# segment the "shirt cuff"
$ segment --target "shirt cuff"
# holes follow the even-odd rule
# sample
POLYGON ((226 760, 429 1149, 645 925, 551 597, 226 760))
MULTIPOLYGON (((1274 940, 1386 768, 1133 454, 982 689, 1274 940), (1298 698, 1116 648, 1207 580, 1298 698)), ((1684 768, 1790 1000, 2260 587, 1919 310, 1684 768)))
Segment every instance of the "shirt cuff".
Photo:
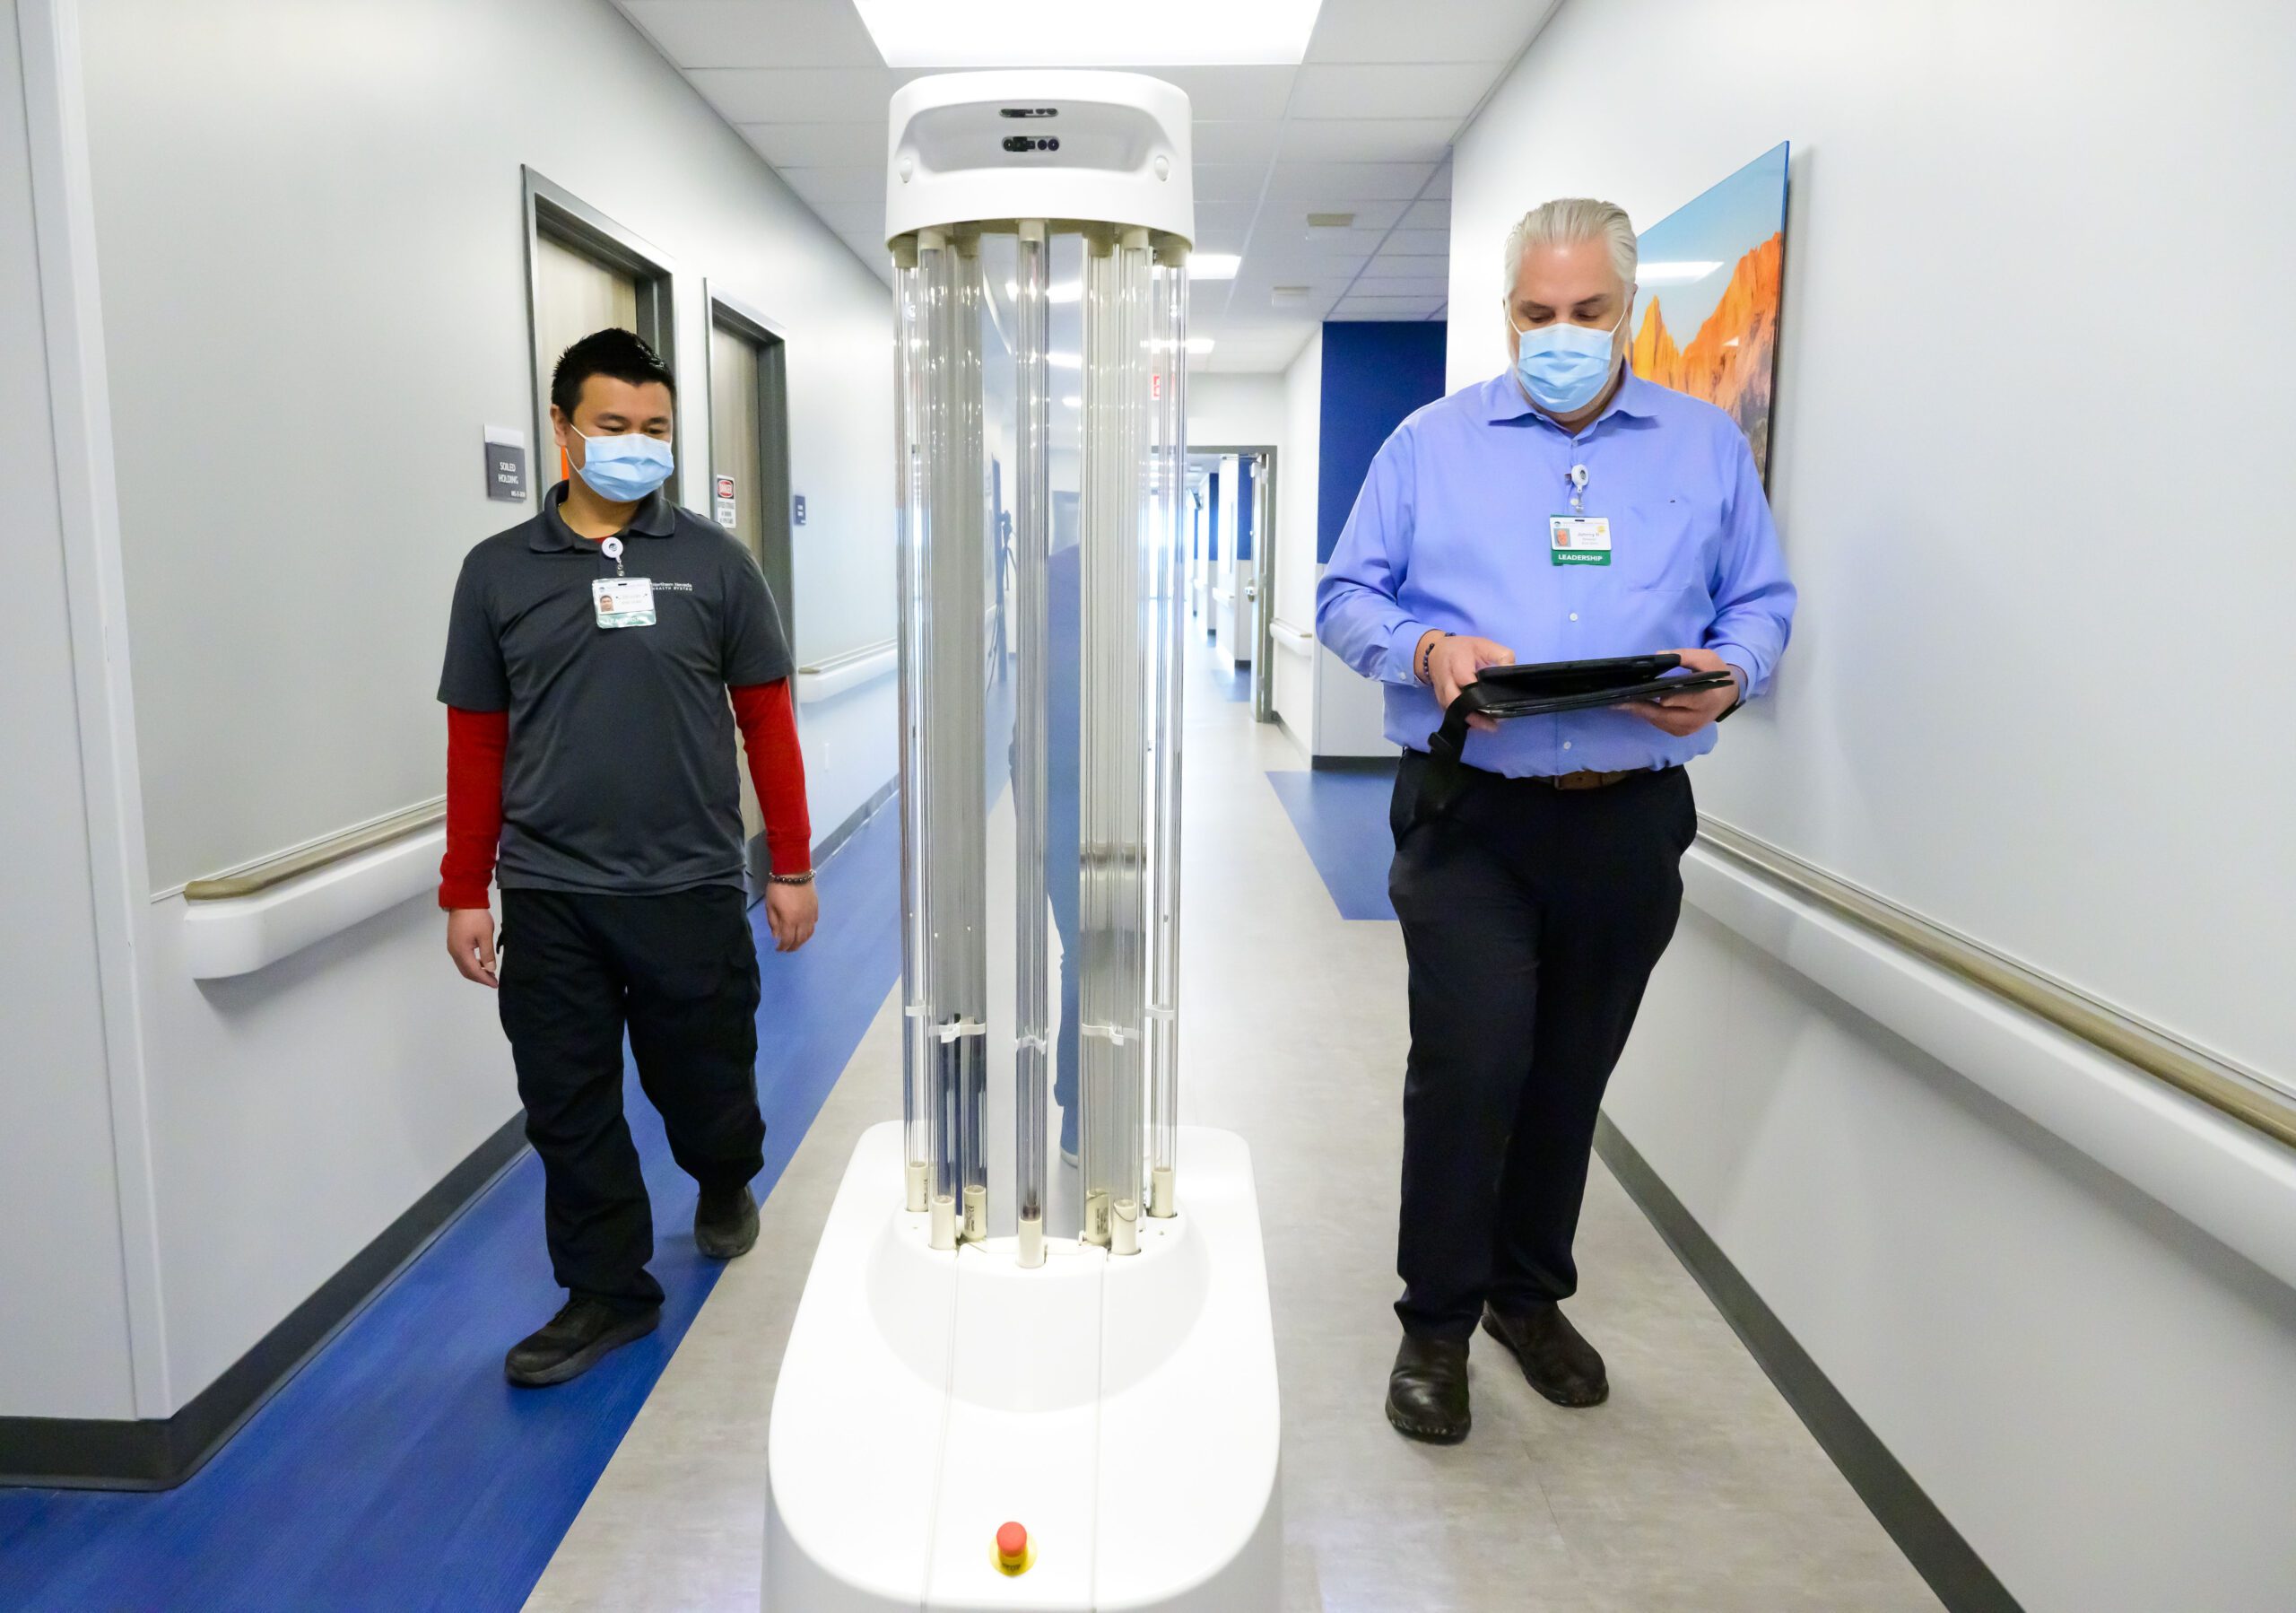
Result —
POLYGON ((1391 632, 1382 662, 1381 674, 1383 681, 1411 686, 1422 686, 1416 658, 1417 647, 1421 639, 1432 629, 1426 623, 1406 621, 1398 623, 1391 632))
POLYGON ((443 911, 490 908, 490 880, 473 881, 467 877, 443 879, 439 886, 439 905, 443 911))
POLYGON ((1727 667, 1735 670, 1741 676, 1740 699, 1742 702, 1754 699, 1759 688, 1757 671, 1752 653, 1741 646, 1730 642, 1708 646, 1727 667))

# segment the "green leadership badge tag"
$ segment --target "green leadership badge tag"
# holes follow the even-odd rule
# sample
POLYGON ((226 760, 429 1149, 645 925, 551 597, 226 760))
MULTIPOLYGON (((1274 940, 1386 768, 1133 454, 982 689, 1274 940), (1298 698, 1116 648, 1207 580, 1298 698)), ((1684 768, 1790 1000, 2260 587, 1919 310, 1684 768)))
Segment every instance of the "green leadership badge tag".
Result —
POLYGON ((597 625, 603 628, 622 628, 649 626, 656 623, 652 585, 649 579, 617 577, 593 580, 592 587, 597 625))
POLYGON ((1610 565, 1612 544, 1608 519, 1556 515, 1550 518, 1551 557, 1553 565, 1610 565))

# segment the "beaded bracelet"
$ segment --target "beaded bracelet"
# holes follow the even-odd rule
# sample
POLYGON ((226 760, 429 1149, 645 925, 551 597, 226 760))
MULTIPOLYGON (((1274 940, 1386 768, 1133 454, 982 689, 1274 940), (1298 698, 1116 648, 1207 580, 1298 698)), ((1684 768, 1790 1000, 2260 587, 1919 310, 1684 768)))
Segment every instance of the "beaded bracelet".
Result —
POLYGON ((1423 684, 1431 684, 1431 656, 1433 649, 1444 639, 1456 635, 1450 632, 1439 631, 1437 636, 1429 638, 1421 650, 1420 658, 1419 680, 1423 684))
POLYGON ((768 878, 770 883, 787 885, 805 885, 813 883, 815 878, 815 870, 809 869, 798 874, 768 873, 768 878))

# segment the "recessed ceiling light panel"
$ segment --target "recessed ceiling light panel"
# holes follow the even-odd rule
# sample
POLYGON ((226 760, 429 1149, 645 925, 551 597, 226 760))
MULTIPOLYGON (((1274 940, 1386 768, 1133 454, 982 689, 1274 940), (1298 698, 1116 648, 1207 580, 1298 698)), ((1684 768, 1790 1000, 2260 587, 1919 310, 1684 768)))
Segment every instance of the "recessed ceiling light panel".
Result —
POLYGON ((1240 262, 1239 255, 1210 253, 1193 253, 1187 263, 1190 280, 1213 281, 1231 280, 1236 276, 1240 262))
POLYGON ((1050 4, 1037 0, 853 0, 886 65, 898 69, 1044 66, 1088 68, 1232 65, 1297 65, 1302 60, 1322 0, 1257 0, 1240 7, 1230 0, 1161 0, 1150 19, 1140 9, 1100 1, 1050 4))

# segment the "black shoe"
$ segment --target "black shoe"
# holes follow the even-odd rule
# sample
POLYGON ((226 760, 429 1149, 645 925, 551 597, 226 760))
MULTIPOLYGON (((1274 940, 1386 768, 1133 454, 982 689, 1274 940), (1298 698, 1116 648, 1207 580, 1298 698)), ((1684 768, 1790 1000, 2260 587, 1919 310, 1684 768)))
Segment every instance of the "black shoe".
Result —
POLYGON ((695 1242, 703 1255, 720 1261, 735 1258, 751 1251, 758 1238, 760 1225, 758 1207, 747 1185, 731 1190, 702 1190, 693 1227, 695 1242))
POLYGON ((1430 1443, 1449 1444, 1465 1440, 1471 1426, 1467 1372, 1468 1348, 1466 1342, 1422 1338, 1405 1334, 1391 1373, 1385 1412, 1393 1427, 1408 1437, 1430 1443))
POLYGON ((505 1372, 510 1382, 529 1388, 561 1383, 584 1373, 612 1351, 657 1330, 660 1315, 658 1305, 636 1312, 618 1309, 597 1299, 578 1296, 570 1300, 551 1321, 519 1342, 505 1356, 505 1372))
POLYGON ((1513 1353, 1531 1386, 1550 1401, 1565 1407, 1584 1408, 1600 1404, 1607 1399, 1608 1386, 1603 1358, 1552 1303, 1536 1305, 1509 1317, 1486 1305, 1482 1325, 1485 1331, 1513 1353))

